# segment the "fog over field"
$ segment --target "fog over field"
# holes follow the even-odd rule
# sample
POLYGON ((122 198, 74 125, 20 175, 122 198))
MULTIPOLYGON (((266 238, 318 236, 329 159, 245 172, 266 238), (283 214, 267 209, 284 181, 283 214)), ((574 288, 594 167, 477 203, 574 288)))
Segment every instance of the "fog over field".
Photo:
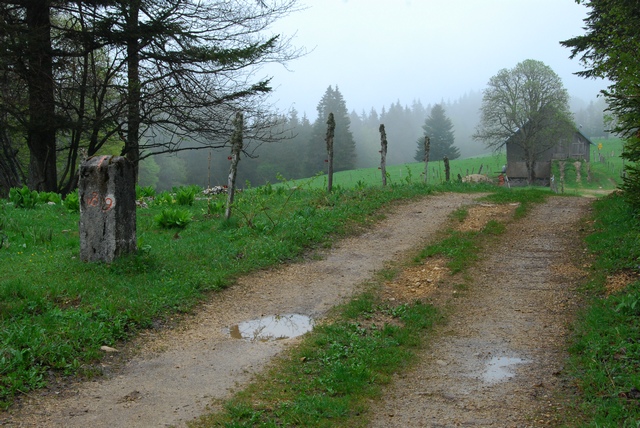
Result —
POLYGON ((588 104, 606 85, 604 81, 586 80, 572 74, 583 69, 578 59, 569 59, 570 52, 558 42, 582 34, 587 8, 570 0, 306 0, 306 8, 275 24, 273 31, 285 36, 295 35, 292 42, 309 50, 307 55, 290 63, 287 70, 280 66, 271 66, 262 71, 273 76, 272 83, 275 89, 272 99, 280 109, 295 108, 302 116, 305 112, 312 122, 316 116, 316 105, 328 85, 338 85, 350 111, 378 109, 398 101, 404 105, 411 105, 413 100, 420 100, 424 105, 457 100, 470 92, 481 92, 490 78, 503 68, 511 68, 525 59, 539 60, 552 68, 562 79, 571 96, 588 104))

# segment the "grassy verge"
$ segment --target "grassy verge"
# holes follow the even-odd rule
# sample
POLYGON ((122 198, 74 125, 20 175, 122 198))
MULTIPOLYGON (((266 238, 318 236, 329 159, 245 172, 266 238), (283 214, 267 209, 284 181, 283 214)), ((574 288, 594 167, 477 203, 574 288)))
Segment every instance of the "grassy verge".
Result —
MULTIPOLYGON (((336 308, 336 316, 303 337, 300 344, 292 349, 254 382, 226 403, 222 412, 204 416, 189 425, 194 428, 225 427, 269 427, 292 426, 329 427, 337 426, 354 427, 366 426, 369 421, 371 400, 376 399, 393 374, 406 369, 416 360, 419 351, 429 343, 429 331, 433 324, 444 319, 445 308, 436 308, 419 300, 408 303, 382 302, 380 296, 384 282, 391 280, 400 272, 400 268, 390 268, 379 272, 378 282, 369 286, 370 290, 342 307, 336 308)), ((440 239, 423 249, 412 261, 419 262, 429 257, 446 257, 453 274, 465 274, 475 263, 481 250, 492 242, 495 237, 504 231, 504 224, 491 220, 482 230, 473 232, 456 232, 453 228, 443 231, 440 239)), ((508 192, 498 198, 506 202, 521 202, 530 207, 533 203, 542 201, 544 192, 527 190, 523 192, 508 192)), ((451 214, 452 223, 464 221, 468 213, 464 208, 451 214)))
POLYGON ((619 195, 614 194, 594 204, 594 233, 587 238, 588 249, 595 257, 591 271, 591 278, 585 290, 589 304, 580 317, 575 327, 575 337, 571 350, 571 375, 580 394, 570 426, 611 427, 637 427, 640 417, 640 221, 631 212, 619 195), (619 285, 615 289, 611 288, 612 283, 619 285), (617 283, 611 280, 619 277, 617 283))

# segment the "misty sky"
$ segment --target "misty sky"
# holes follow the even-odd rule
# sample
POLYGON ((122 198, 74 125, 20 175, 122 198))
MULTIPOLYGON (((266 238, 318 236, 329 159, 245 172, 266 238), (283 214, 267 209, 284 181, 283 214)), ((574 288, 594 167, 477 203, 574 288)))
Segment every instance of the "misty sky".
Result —
POLYGON ((483 91, 490 78, 503 68, 511 68, 525 59, 539 60, 552 68, 561 78, 570 95, 588 102, 595 99, 599 90, 607 86, 600 80, 586 80, 571 74, 582 69, 578 60, 569 60, 570 51, 559 45, 559 41, 584 34, 583 25, 588 9, 572 0, 300 0, 309 7, 277 22, 272 30, 283 35, 296 34, 293 43, 313 51, 288 64, 289 72, 280 66, 265 71, 273 77, 272 84, 275 90, 272 99, 281 110, 293 107, 313 121, 316 116, 316 106, 329 85, 338 86, 345 99, 349 111, 368 112, 372 106, 378 111, 399 100, 403 105, 410 105, 417 98, 425 105, 442 101, 454 101, 470 91, 483 91))

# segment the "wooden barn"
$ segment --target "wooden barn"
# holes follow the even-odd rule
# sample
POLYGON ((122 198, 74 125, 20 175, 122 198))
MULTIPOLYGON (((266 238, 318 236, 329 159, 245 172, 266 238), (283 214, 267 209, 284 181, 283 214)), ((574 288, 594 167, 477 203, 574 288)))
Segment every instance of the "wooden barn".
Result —
MULTIPOLYGON (((593 143, 583 134, 577 129, 573 134, 572 139, 561 141, 538 155, 534 167, 535 184, 546 186, 550 185, 551 171, 552 161, 556 160, 569 159, 590 162, 590 147, 593 143)), ((523 149, 518 145, 512 142, 513 137, 506 141, 507 169, 506 173, 509 179, 511 185, 527 185, 527 171, 523 149)))

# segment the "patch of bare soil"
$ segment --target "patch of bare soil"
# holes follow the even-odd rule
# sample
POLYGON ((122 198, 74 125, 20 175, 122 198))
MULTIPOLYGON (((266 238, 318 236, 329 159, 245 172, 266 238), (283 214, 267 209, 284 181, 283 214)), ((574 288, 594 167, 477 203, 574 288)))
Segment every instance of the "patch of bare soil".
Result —
MULTIPOLYGON (((389 301, 410 302, 417 299, 426 299, 435 304, 435 295, 443 297, 438 291, 442 290, 443 282, 451 283, 456 279, 451 277, 451 273, 447 266, 447 259, 442 257, 428 258, 418 265, 408 266, 392 281, 386 281, 382 296, 389 301)), ((489 221, 509 222, 519 204, 509 204, 503 205, 495 204, 482 203, 467 207, 467 214, 462 220, 453 223, 453 229, 461 232, 478 231, 482 230, 489 221)), ((453 295, 457 294, 459 290, 451 290, 453 295)))
POLYGON ((386 219, 360 236, 343 240, 319 258, 244 277, 228 290, 216 294, 191 317, 178 324, 176 328, 150 331, 120 351, 124 358, 106 357, 103 363, 106 376, 93 381, 53 388, 28 395, 8 412, 0 413, 0 425, 15 427, 146 427, 181 426, 215 406, 230 395, 232 391, 249 381, 271 358, 296 341, 292 339, 262 342, 233 339, 229 333, 230 327, 265 315, 300 314, 319 320, 333 307, 353 295, 361 284, 370 279, 391 261, 404 260, 415 250, 431 240, 446 223, 450 212, 473 203, 481 195, 443 194, 396 207, 386 219), (122 359, 122 365, 114 363, 122 359))
POLYGON ((617 273, 613 275, 608 276, 605 285, 607 295, 615 294, 625 289, 632 283, 638 280, 639 273, 634 272, 630 271, 623 271, 617 273))
MULTIPOLYGON (((573 287, 583 278, 581 255, 583 250, 578 232, 578 221, 588 211, 589 201, 585 198, 550 198, 548 202, 535 208, 526 218, 509 223, 499 245, 489 250, 471 273, 472 279, 467 289, 456 289, 450 277, 442 276, 442 281, 430 284, 430 292, 422 296, 438 302, 449 302, 450 322, 436 330, 430 347, 414 370, 400 375, 386 393, 382 402, 374 404, 373 427, 532 427, 557 425, 568 391, 562 377, 568 327, 578 303, 573 287)), ((441 272, 440 261, 436 260, 433 267, 427 259, 427 266, 416 270, 408 284, 422 283, 434 277, 434 270, 441 272)), ((389 286, 390 291, 403 285, 402 275, 400 281, 389 286)))

